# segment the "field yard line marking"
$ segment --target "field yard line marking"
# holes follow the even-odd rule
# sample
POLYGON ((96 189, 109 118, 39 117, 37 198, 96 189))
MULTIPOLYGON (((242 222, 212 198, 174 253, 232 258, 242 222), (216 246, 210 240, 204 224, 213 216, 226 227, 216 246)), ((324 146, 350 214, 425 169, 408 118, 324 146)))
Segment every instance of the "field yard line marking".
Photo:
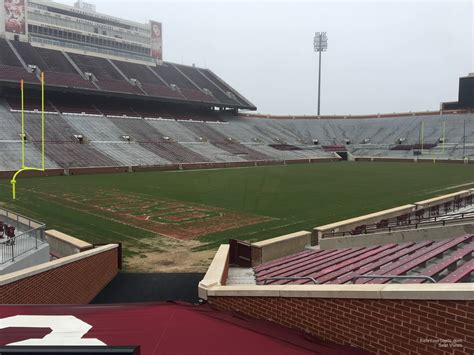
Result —
MULTIPOLYGON (((309 220, 304 220, 300 221, 296 221, 295 223, 291 223, 283 225, 279 225, 274 227, 269 228, 265 228, 260 230, 245 234, 243 235, 247 236, 257 234, 264 232, 273 230, 286 227, 305 222, 309 222, 309 220)), ((261 224, 265 223, 267 222, 264 222, 261 224)), ((275 219, 278 220, 278 218, 275 219)), ((268 221, 269 222, 272 220, 268 221)))
MULTIPOLYGON (((79 211, 96 217, 112 221, 125 226, 134 228, 151 233, 155 235, 162 236, 178 241, 184 241, 181 239, 177 238, 145 229, 134 225, 130 225, 118 220, 101 215, 97 214, 74 207, 60 203, 57 200, 62 200, 54 195, 52 195, 45 193, 41 193, 30 190, 26 191, 32 192, 36 194, 43 194, 47 196, 56 200, 56 203, 64 207, 69 208, 73 210, 79 211)), ((129 239, 135 240, 145 244, 144 242, 136 238, 129 235, 129 239)), ((37 197, 43 200, 47 200, 45 198, 37 197)))
MULTIPOLYGON (((127 224, 122 221, 106 215, 93 213, 89 211, 93 209, 99 212, 103 211, 105 212, 108 210, 98 206, 88 206, 84 203, 92 203, 88 198, 85 202, 71 199, 68 194, 61 196, 56 195, 51 193, 35 191, 30 189, 23 189, 29 192, 33 193, 38 196, 43 195, 52 199, 62 206, 78 211, 89 214, 93 216, 138 229, 152 234, 156 236, 160 236, 181 242, 185 240, 203 237, 216 232, 212 232, 205 234, 199 234, 188 237, 182 237, 180 238, 160 232, 140 227, 134 224, 127 224), (79 207, 70 207, 75 205, 79 207)), ((274 220, 278 220, 279 218, 258 215, 254 215, 212 206, 186 201, 185 202, 196 208, 206 209, 207 208, 216 209, 216 213, 222 210, 237 214, 246 217, 251 218, 252 221, 244 225, 240 225, 217 231, 218 232, 229 232, 235 229, 268 222, 274 220)), ((165 198, 165 201, 182 203, 182 201, 165 198)), ((133 237, 129 237, 129 239, 138 240, 133 237)), ((221 217, 225 214, 221 212, 221 217)))
POLYGON ((432 192, 439 192, 453 189, 466 186, 473 185, 474 185, 474 182, 469 182, 471 183, 459 184, 461 185, 456 185, 449 187, 441 189, 433 190, 429 191, 432 192))
MULTIPOLYGON (((287 167, 290 165, 286 165, 282 164, 280 165, 259 165, 255 166, 253 165, 249 166, 235 167, 217 168, 203 169, 192 169, 174 170, 170 170, 160 171, 160 173, 179 173, 192 172, 213 171, 229 170, 244 169, 261 168, 282 167, 287 167)), ((326 163, 330 163, 332 162, 328 162, 326 163)), ((306 165, 310 165, 309 163, 306 165)), ((299 164, 295 164, 293 165, 297 165, 299 164)))

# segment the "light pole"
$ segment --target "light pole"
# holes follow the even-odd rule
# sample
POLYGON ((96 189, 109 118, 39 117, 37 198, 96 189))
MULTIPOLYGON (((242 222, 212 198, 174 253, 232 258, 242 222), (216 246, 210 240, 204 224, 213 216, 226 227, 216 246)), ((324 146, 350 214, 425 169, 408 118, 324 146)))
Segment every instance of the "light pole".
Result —
POLYGON ((323 51, 327 51, 328 46, 328 42, 327 33, 325 32, 315 32, 314 43, 313 41, 314 46, 314 50, 315 52, 319 52, 319 65, 318 86, 318 106, 317 113, 319 117, 320 115, 320 107, 321 85, 321 55, 323 51))

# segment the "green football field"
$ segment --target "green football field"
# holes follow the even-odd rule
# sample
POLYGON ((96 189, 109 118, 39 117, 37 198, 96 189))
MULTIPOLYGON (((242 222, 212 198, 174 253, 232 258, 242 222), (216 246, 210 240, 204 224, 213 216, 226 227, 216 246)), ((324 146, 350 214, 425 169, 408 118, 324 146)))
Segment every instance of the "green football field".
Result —
MULTIPOLYGON (((315 226, 455 191, 474 187, 474 167, 469 165, 420 163, 366 163, 336 162, 328 163, 213 170, 135 173, 18 179, 18 200, 12 201, 9 181, 0 179, 0 202, 3 207, 46 223, 48 228, 53 228, 93 243, 124 242, 125 258, 146 258, 154 253, 164 255, 179 244, 195 252, 211 250, 231 238, 255 241, 302 230, 310 230, 315 226)), ((128 269, 135 269, 132 263, 128 269)))

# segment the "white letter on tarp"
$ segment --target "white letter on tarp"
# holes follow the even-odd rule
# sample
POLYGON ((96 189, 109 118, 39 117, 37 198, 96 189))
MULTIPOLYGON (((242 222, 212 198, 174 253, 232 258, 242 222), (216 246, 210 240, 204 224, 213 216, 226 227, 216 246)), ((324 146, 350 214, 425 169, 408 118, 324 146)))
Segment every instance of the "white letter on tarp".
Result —
POLYGON ((82 338, 92 327, 92 326, 73 316, 48 316, 26 315, 19 315, 6 318, 0 319, 0 329, 4 329, 13 327, 18 328, 49 328, 53 331, 42 338, 35 339, 33 338, 9 344, 7 346, 102 346, 107 345, 96 338, 82 338))

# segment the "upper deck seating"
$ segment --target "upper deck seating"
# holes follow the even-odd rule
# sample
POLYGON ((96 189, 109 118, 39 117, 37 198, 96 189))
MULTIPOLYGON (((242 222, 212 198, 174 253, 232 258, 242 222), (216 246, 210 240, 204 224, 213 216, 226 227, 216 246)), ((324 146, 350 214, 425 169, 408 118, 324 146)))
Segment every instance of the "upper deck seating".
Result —
POLYGON ((215 74, 210 70, 208 69, 200 69, 202 68, 198 69, 218 87, 225 93, 228 92, 234 94, 236 100, 241 103, 252 106, 252 104, 248 102, 246 102, 244 98, 239 97, 238 93, 234 92, 236 91, 224 82, 215 74))
POLYGON ((177 91, 174 91, 171 89, 160 80, 148 66, 133 63, 129 63, 121 61, 114 61, 114 64, 130 79, 135 79, 139 80, 142 85, 142 89, 150 96, 164 97, 177 98, 181 99, 185 98, 177 91))
POLYGON ((14 47, 27 65, 35 65, 42 71, 45 73, 45 79, 50 85, 89 89, 95 90, 96 89, 93 84, 81 77, 76 71, 63 54, 59 51, 42 48, 33 47, 31 44, 26 42, 12 41, 14 47))
POLYGON ((0 65, 10 66, 17 67, 22 67, 22 64, 11 49, 7 42, 7 40, 0 38, 0 65))
POLYGON ((18 81, 23 80, 27 83, 33 83, 38 84, 39 82, 35 75, 25 70, 22 65, 20 61, 10 47, 5 39, 0 38, 0 80, 11 81, 18 81))
POLYGON ((101 89, 105 91, 120 92, 138 94, 143 94, 140 89, 132 85, 121 76, 121 75, 106 59, 70 53, 69 56, 84 73, 92 73, 97 79, 96 85, 101 89))
POLYGON ((237 101, 229 97, 218 88, 214 83, 209 80, 195 67, 180 65, 175 66, 180 70, 187 76, 197 85, 202 89, 208 89, 218 101, 225 104, 225 103, 235 105, 240 105, 237 101))
POLYGON ((196 101, 211 102, 217 102, 212 96, 207 95, 201 91, 197 88, 170 63, 165 62, 161 65, 157 65, 156 67, 151 67, 158 75, 170 85, 173 84, 179 87, 181 92, 187 99, 196 101))

